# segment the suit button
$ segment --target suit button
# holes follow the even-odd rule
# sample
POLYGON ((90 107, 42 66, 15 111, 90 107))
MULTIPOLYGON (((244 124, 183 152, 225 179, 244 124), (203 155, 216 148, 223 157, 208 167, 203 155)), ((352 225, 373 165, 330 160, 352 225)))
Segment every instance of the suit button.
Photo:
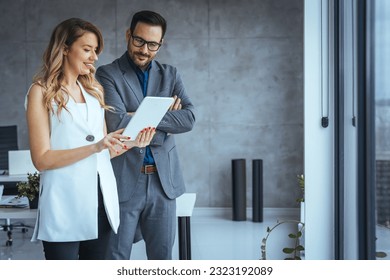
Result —
POLYGON ((95 137, 92 135, 88 135, 86 138, 86 140, 90 142, 94 141, 95 137))
POLYGON ((143 152, 142 148, 140 151, 140 154, 144 153, 143 152))

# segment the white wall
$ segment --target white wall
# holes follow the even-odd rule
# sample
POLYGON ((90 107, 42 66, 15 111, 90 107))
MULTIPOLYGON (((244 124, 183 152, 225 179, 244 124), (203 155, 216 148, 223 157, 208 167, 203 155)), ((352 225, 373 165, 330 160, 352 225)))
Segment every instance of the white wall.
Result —
POLYGON ((323 81, 323 95, 321 95, 321 74, 327 74, 326 26, 327 1, 323 1, 323 16, 321 17, 321 0, 305 0, 304 15, 304 116, 305 123, 304 128, 305 153, 304 157, 305 181, 305 258, 311 260, 334 259, 334 235, 333 206, 334 193, 333 189, 334 175, 334 148, 333 144, 334 130, 333 98, 329 98, 329 125, 326 129, 321 126, 322 111, 327 112, 327 110, 321 110, 321 103, 327 109, 327 94, 326 75, 323 81), (323 68, 321 72, 321 18, 323 31, 322 45, 323 57, 323 68))

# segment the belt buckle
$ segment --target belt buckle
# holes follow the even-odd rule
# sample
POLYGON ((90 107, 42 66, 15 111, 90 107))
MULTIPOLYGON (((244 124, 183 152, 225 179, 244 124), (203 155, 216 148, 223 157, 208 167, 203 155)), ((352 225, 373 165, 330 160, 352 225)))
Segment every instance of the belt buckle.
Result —
POLYGON ((153 171, 149 172, 147 171, 149 167, 150 168, 154 167, 154 165, 144 165, 144 174, 149 175, 149 174, 153 174, 155 172, 153 171))

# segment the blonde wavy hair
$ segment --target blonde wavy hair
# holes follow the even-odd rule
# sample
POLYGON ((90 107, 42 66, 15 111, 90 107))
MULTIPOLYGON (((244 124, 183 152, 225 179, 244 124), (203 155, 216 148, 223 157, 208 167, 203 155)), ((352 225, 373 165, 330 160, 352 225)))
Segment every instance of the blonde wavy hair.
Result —
MULTIPOLYGON (((38 84, 43 88, 44 100, 44 104, 48 111, 54 113, 53 102, 58 106, 56 114, 59 115, 62 109, 67 110, 66 105, 69 99, 69 95, 62 86, 64 78, 63 66, 64 58, 64 50, 71 47, 74 42, 80 37, 87 32, 92 32, 97 36, 98 42, 98 46, 96 52, 97 55, 101 53, 104 46, 102 34, 98 28, 91 23, 78 18, 71 18, 62 22, 53 30, 49 44, 43 55, 43 63, 40 71, 34 77, 33 82, 38 84)), ((88 74, 79 76, 78 80, 90 95, 94 96, 99 102, 102 108, 107 109, 111 108, 105 104, 103 94, 103 88, 96 79, 93 71, 88 74)))

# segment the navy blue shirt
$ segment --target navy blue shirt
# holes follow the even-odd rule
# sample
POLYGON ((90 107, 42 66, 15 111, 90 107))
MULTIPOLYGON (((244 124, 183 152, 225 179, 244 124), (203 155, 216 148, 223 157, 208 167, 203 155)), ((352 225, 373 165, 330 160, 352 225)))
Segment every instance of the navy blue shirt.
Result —
MULTIPOLYGON (((144 97, 146 96, 148 84, 149 72, 151 68, 151 62, 145 71, 143 71, 137 66, 134 63, 131 59, 128 53, 127 52, 127 56, 130 64, 134 70, 137 76, 141 86, 144 97)), ((151 150, 149 146, 148 145, 145 149, 144 165, 154 165, 155 163, 151 150)))

